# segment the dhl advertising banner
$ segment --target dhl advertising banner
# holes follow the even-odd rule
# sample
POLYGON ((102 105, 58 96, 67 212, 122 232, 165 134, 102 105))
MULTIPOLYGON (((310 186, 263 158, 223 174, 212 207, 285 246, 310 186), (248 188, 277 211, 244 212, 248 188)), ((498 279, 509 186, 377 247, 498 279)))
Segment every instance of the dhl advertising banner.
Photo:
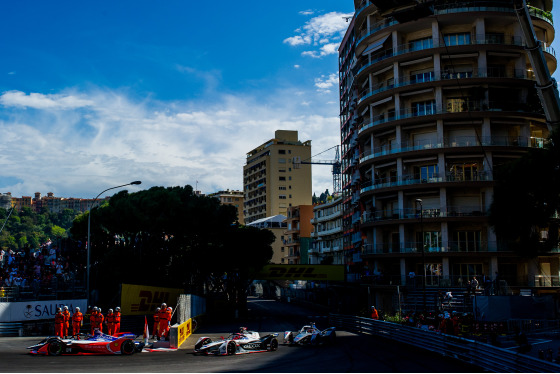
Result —
POLYGON ((121 291, 121 311, 123 315, 141 315, 152 314, 163 302, 175 309, 178 296, 183 293, 183 289, 157 287, 136 285, 126 284, 122 284, 121 291))
POLYGON ((319 280, 341 281, 345 281, 345 269, 343 265, 266 265, 255 277, 255 279, 264 280, 310 280, 321 281, 319 280))

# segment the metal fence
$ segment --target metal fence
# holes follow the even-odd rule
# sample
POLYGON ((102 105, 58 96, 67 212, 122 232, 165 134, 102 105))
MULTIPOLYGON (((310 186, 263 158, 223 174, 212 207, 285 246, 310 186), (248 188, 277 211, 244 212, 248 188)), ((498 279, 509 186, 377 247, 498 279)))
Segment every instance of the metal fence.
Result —
POLYGON ((202 315, 206 312, 206 299, 202 297, 196 295, 186 294, 182 294, 178 296, 177 305, 177 323, 181 324, 185 322, 189 319, 202 315))
POLYGON ((560 372, 560 365, 521 354, 487 344, 454 336, 388 322, 369 319, 361 317, 335 314, 330 314, 330 320, 333 325, 344 330, 364 334, 368 334, 389 339, 410 345, 478 366, 486 371, 495 372, 560 372))

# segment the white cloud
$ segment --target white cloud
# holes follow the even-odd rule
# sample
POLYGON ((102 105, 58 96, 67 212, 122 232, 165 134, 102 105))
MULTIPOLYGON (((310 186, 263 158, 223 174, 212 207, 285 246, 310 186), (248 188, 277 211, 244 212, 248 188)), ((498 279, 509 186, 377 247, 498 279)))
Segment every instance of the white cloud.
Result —
POLYGON ((299 69, 300 67, 301 66, 297 64, 295 65, 294 66, 295 69, 299 69))
POLYGON ((317 91, 323 93, 330 93, 333 86, 336 87, 338 86, 338 76, 336 73, 332 73, 334 74, 331 74, 327 77, 323 75, 320 77, 315 79, 315 86, 317 87, 317 91))
POLYGON ((303 10, 305 11, 300 11, 299 14, 302 15, 313 15, 315 12, 312 10, 303 10))
MULTIPOLYGON (((53 192, 55 196, 91 198, 107 187, 126 183, 135 180, 143 180, 142 186, 131 187, 130 191, 158 186, 194 185, 198 179, 200 189, 206 193, 228 188, 242 189, 242 169, 245 162, 246 152, 272 138, 276 129, 298 130, 300 140, 312 140, 314 154, 339 143, 339 123, 337 102, 325 103, 315 93, 289 90, 277 91, 264 98, 260 95, 222 95, 216 97, 213 104, 192 101, 165 103, 148 98, 141 101, 132 99, 122 92, 97 89, 89 92, 68 91, 51 95, 10 91, 0 95, 0 103, 6 108, 0 114, 0 133, 4 134, 0 143, 0 160, 2 167, 0 178, 0 192, 11 192, 15 196, 30 195, 37 191, 44 193, 53 192)), ((313 169, 313 191, 332 190, 332 178, 329 168, 320 166, 313 169)), ((330 80, 323 77, 323 85, 330 80)))
POLYGON ((331 12, 326 14, 312 18, 301 28, 294 31, 298 34, 285 39, 284 43, 294 46, 311 46, 319 50, 307 50, 301 54, 317 58, 333 54, 337 52, 338 46, 348 27, 348 24, 343 17, 353 16, 350 14, 335 12, 331 12))
POLYGON ((72 109, 89 106, 93 103, 87 99, 83 99, 73 95, 66 95, 62 94, 52 95, 47 95, 36 93, 32 93, 28 95, 20 91, 10 91, 3 93, 0 97, 0 104, 7 107, 16 107, 40 109, 72 109))

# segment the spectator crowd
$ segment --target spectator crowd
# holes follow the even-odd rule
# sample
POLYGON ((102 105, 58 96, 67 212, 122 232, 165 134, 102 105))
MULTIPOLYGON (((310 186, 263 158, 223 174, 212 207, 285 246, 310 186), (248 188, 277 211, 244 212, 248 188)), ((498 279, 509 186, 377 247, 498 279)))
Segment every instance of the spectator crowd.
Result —
POLYGON ((0 297, 5 297, 9 295, 15 299, 22 298, 27 294, 29 298, 37 299, 41 293, 51 294, 57 291, 70 290, 82 281, 83 275, 80 270, 83 266, 80 260, 79 251, 61 251, 61 247, 49 240, 36 248, 26 247, 20 250, 0 248, 0 286, 3 290, 0 297))

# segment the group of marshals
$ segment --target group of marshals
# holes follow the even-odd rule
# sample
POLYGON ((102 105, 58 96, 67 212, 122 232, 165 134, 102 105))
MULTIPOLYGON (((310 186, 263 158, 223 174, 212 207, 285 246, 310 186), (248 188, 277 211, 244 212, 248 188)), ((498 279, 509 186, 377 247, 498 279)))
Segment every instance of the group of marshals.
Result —
POLYGON ((55 335, 61 338, 67 338, 69 335, 69 329, 70 321, 72 321, 72 336, 78 336, 80 332, 80 329, 83 324, 83 315, 80 311, 80 307, 76 307, 74 312, 71 317, 67 305, 62 308, 58 308, 55 317, 55 335))
MULTIPOLYGON (((55 317, 55 335, 64 339, 69 336, 69 328, 70 320, 72 323, 72 336, 79 338, 80 329, 84 321, 89 318, 91 328, 90 332, 93 336, 96 329, 103 332, 103 325, 107 326, 107 333, 114 336, 120 332, 121 315, 121 311, 120 307, 116 307, 115 312, 111 308, 104 317, 100 308, 96 307, 88 307, 85 316, 80 312, 80 308, 76 307, 72 317, 66 305, 62 309, 58 308, 55 317)), ((156 308, 153 318, 154 322, 153 329, 153 339, 162 340, 167 340, 169 337, 170 324, 173 313, 171 307, 168 307, 166 303, 162 303, 161 307, 156 308)))
POLYGON ((103 316, 101 308, 94 306, 90 313, 90 319, 91 335, 93 335, 96 329, 103 333, 103 329, 104 323, 107 327, 107 331, 108 335, 115 335, 120 332, 121 316, 121 311, 120 307, 116 307, 115 312, 111 309, 109 309, 107 315, 103 316))
MULTIPOLYGON (((108 313, 105 317, 101 312, 101 309, 96 307, 92 308, 90 306, 86 312, 86 318, 89 317, 91 329, 90 333, 93 335, 96 329, 103 332, 104 321, 109 335, 114 335, 120 332, 120 328, 121 316, 120 307, 116 307, 116 311, 114 314, 112 309, 109 309, 108 313)), ((55 317, 55 335, 63 339, 68 338, 70 321, 72 322, 72 336, 73 336, 79 339, 80 329, 84 321, 84 315, 80 312, 80 308, 76 307, 72 317, 66 305, 62 308, 58 308, 55 317)))
POLYGON ((173 313, 171 307, 167 307, 167 303, 162 303, 161 307, 156 308, 153 317, 154 322, 153 327, 153 334, 152 339, 163 340, 167 340, 169 336, 170 324, 173 313))

